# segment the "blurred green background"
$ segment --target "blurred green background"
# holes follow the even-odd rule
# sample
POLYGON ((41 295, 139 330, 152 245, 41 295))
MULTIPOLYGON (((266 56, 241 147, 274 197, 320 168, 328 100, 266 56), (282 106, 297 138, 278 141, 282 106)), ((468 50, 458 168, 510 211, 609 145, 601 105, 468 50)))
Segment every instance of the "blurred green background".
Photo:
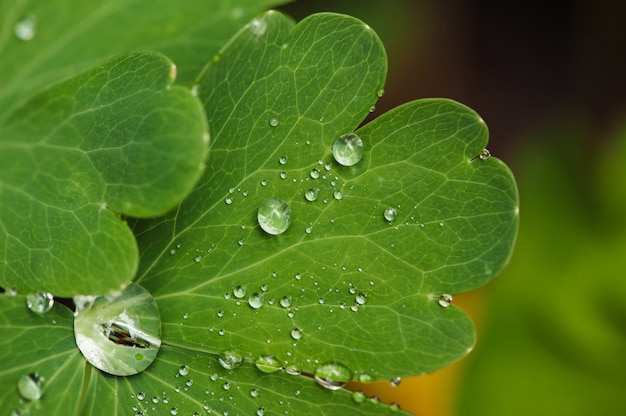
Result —
POLYGON ((376 30, 387 49, 390 67, 385 96, 378 102, 374 117, 401 103, 423 97, 449 97, 473 107, 487 122, 491 135, 489 150, 512 167, 520 188, 521 227, 514 257, 505 272, 480 291, 455 297, 455 303, 465 309, 475 321, 478 332, 478 346, 465 360, 433 374, 406 379, 396 388, 382 382, 371 386, 355 386, 418 415, 599 415, 620 413, 620 400, 626 390, 626 120, 626 2, 615 0, 502 2, 493 0, 343 0, 323 1, 301 0, 281 8, 298 20, 316 11, 334 11, 358 16, 376 30))

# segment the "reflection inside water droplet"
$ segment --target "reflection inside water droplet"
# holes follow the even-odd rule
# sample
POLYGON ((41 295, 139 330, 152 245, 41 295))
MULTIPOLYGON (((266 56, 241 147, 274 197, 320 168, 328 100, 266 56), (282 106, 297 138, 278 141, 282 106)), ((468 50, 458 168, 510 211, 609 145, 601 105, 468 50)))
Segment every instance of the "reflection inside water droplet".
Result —
POLYGON ((35 292, 37 293, 28 294, 26 297, 26 301, 28 309, 38 314, 44 314, 51 310, 54 304, 54 298, 51 293, 45 292, 35 292))
POLYGON ((161 321, 157 305, 153 297, 144 288, 132 282, 126 289, 117 294, 98 297, 88 309, 77 311, 74 323, 74 331, 77 345, 85 358, 97 368, 109 374, 124 376, 136 374, 147 368, 155 358, 160 347, 161 342, 160 335, 161 321))
POLYGON ((288 228, 291 222, 291 209, 286 202, 279 198, 271 197, 264 201, 258 209, 257 218, 260 226, 267 234, 276 235, 284 233, 288 228))
POLYGON ((363 157, 364 152, 362 140, 355 133, 348 133, 350 134, 345 134, 336 139, 332 147, 333 156, 338 163, 344 166, 352 166, 358 163, 363 157))

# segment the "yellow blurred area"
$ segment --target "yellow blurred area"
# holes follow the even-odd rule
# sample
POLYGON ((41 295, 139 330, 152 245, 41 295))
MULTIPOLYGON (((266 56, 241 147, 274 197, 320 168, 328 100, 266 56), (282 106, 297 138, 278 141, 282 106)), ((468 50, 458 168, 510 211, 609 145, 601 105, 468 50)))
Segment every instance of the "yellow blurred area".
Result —
MULTIPOLYGON (((430 374, 404 378, 397 387, 393 387, 390 382, 360 383, 356 382, 349 383, 347 388, 353 391, 362 391, 369 397, 377 396, 383 402, 388 404, 397 403, 401 409, 419 416, 435 415, 440 416, 453 416, 459 384, 465 367, 465 360, 461 360, 449 366, 430 374)), ((476 323, 480 324, 481 309, 483 292, 480 290, 455 296, 452 303, 464 310, 472 319, 476 323)))

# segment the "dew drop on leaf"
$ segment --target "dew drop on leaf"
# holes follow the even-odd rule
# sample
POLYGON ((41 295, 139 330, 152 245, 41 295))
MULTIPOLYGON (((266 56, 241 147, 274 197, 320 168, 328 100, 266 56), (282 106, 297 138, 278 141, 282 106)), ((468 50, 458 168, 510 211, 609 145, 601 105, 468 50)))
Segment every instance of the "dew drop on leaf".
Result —
POLYGON ((36 373, 30 373, 21 376, 17 384, 18 391, 20 395, 23 399, 32 401, 40 399, 43 394, 43 388, 44 378, 36 373))
POLYGON ((180 367, 178 371, 178 374, 182 376, 185 376, 189 374, 189 367, 185 365, 184 365, 180 367))
POLYGON ((357 295, 356 294, 355 300, 358 305, 364 305, 367 301, 367 294, 362 292, 357 295))
POLYGON ((35 292, 37 293, 28 294, 26 297, 26 301, 28 309, 38 314, 44 314, 51 310, 54 304, 54 298, 51 293, 45 292, 35 292))
POLYGON ((265 414, 265 408, 263 407, 259 407, 256 412, 256 415, 259 416, 264 416, 265 414))
POLYGON ((272 235, 276 235, 284 233, 288 228, 291 222, 291 209, 286 202, 279 198, 272 197, 265 200, 259 207, 257 215, 257 219, 260 226, 265 232, 272 235))
POLYGON ((310 171, 309 176, 313 179, 318 179, 320 177, 320 173, 319 169, 315 168, 314 168, 310 171))
POLYGON ((397 211, 395 208, 391 207, 390 207, 386 209, 385 210, 383 214, 383 215, 385 219, 386 220, 390 222, 395 220, 397 217, 397 211))
MULTIPOLYGON (((279 122, 278 118, 274 117, 273 117, 269 119, 269 123, 270 127, 276 127, 279 123, 279 122)), ((285 162, 286 164, 286 159, 285 162)))
POLYGON ((256 398, 259 396, 259 390, 255 388, 253 388, 252 390, 251 388, 250 395, 251 397, 256 398))
POLYGON ((292 304, 292 297, 287 295, 281 298, 279 302, 281 307, 286 308, 290 307, 292 304))
POLYGON ((363 157, 364 152, 363 147, 363 143, 359 136, 353 133, 345 134, 336 139, 332 147, 333 156, 339 165, 348 166, 352 166, 358 163, 363 157))
POLYGON ((281 165, 285 165, 287 162, 287 157, 285 156, 281 156, 279 159, 280 166, 281 165))
POLYGON ((343 387, 352 377, 352 373, 345 365, 335 362, 331 362, 322 365, 317 368, 315 372, 315 379, 319 385, 327 389, 333 390, 337 390, 343 387))
POLYGON ((16 23, 14 27, 14 33, 17 38, 22 41, 28 41, 34 38, 36 34, 37 21, 36 17, 32 15, 28 15, 23 19, 16 23))
POLYGON ((225 382, 222 387, 224 391, 225 390, 228 391, 231 387, 231 383, 229 382, 225 382))
POLYGON ((247 290, 245 286, 239 285, 233 289, 233 294, 235 298, 241 299, 245 297, 247 292, 247 290))
POLYGON ((74 323, 74 332, 77 346, 85 358, 95 367, 109 374, 123 376, 136 374, 146 369, 154 361, 161 344, 160 334, 161 322, 158 307, 153 297, 143 287, 131 282, 123 291, 115 294, 98 297, 88 309, 77 311, 74 323), (137 359, 137 352, 141 352, 142 360, 137 359))
POLYGON ((228 370, 232 370, 241 366, 243 362, 243 358, 241 354, 234 350, 227 350, 220 353, 218 360, 220 365, 224 368, 228 370))
POLYGON ((401 377, 395 377, 391 379, 390 380, 389 382, 391 387, 397 387, 400 385, 402 380, 401 377))
POLYGON ((488 159, 487 158, 491 157, 491 154, 489 150, 485 148, 478 157, 482 160, 488 159))
POLYGON ((264 303, 264 295, 261 293, 254 293, 249 297, 248 302, 250 307, 254 309, 258 309, 262 307, 264 303))
POLYGON ((302 338, 303 334, 302 329, 298 328, 295 328, 291 330, 291 337, 295 340, 299 340, 302 338))
POLYGON ((365 393, 361 391, 354 391, 352 394, 352 398, 354 402, 358 403, 362 403, 365 401, 366 397, 365 393))
POLYGON ((441 307, 445 308, 449 307, 453 300, 453 298, 451 295, 447 294, 443 294, 439 297, 438 302, 438 303, 441 307))
POLYGON ((341 191, 335 191, 333 195, 336 200, 340 200, 343 199, 343 195, 341 191))
POLYGON ((310 202, 312 202, 316 200, 318 196, 318 190, 313 188, 311 188, 307 190, 304 195, 306 200, 310 202))
POLYGON ((255 362, 255 364, 258 370, 264 373, 273 373, 279 371, 282 367, 281 363, 272 355, 268 354, 259 356, 255 362))

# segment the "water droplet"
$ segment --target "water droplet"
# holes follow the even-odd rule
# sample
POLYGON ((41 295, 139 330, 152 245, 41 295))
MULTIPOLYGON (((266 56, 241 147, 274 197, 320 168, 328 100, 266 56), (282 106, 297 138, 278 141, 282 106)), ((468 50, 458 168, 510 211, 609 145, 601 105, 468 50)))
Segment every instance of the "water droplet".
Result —
POLYGON ((359 305, 357 304, 355 304, 350 307, 351 311, 356 312, 358 311, 359 305))
POLYGON ((18 294, 18 292, 16 288, 14 287, 8 287, 10 288, 6 288, 6 290, 5 294, 8 296, 17 296, 18 294))
POLYGON ((231 205, 233 201, 233 198, 229 196, 225 198, 225 202, 227 205, 231 205))
POLYGON ((382 88, 377 91, 377 95, 379 98, 383 96, 385 92, 383 88, 382 88))
POLYGON ((254 309, 258 309, 262 307, 264 303, 264 295, 261 293, 254 293, 249 297, 248 301, 249 305, 254 309))
POLYGON ((96 296, 86 295, 76 295, 72 298, 74 303, 77 313, 79 313, 84 310, 90 308, 96 298, 96 296))
POLYGON ((143 287, 131 282, 123 291, 113 295, 106 295, 97 298, 89 309, 78 311, 74 320, 74 332, 77 345, 85 358, 95 367, 109 374, 123 376, 136 374, 147 368, 155 358, 160 347, 161 343, 160 335, 161 323, 158 307, 153 297, 143 287), (141 360, 137 356, 137 350, 141 351, 141 360))
POLYGON ((352 372, 345 366, 336 362, 331 362, 322 365, 317 368, 315 372, 315 381, 323 387, 332 390, 337 390, 342 388, 346 383, 352 379, 352 372))
POLYGON ((333 156, 338 163, 344 166, 352 166, 358 163, 362 159, 364 154, 363 143, 359 136, 353 133, 345 134, 336 139, 332 147, 333 156))
POLYGON ((439 298, 438 300, 438 304, 442 307, 446 308, 449 307, 453 300, 453 298, 451 295, 447 294, 442 294, 439 298))
POLYGON ((16 37, 20 40, 24 41, 28 41, 34 38, 36 34, 37 21, 36 17, 32 15, 28 15, 23 19, 15 24, 14 29, 14 33, 16 37))
POLYGON ((392 207, 390 207, 386 209, 385 210, 383 214, 385 219, 386 220, 390 222, 393 221, 397 218, 397 210, 394 208, 392 207))
POLYGON ((319 169, 315 168, 313 168, 310 172, 309 174, 312 179, 318 179, 320 177, 320 173, 319 169))
POLYGON ((335 191, 333 195, 336 200, 341 200, 343 197, 343 195, 341 191, 335 191))
POLYGON ((310 227, 306 227, 305 229, 305 233, 307 234, 311 234, 312 232, 312 228, 310 227))
POLYGON ((202 257, 198 255, 198 256, 195 257, 194 260, 196 263, 200 263, 202 259, 202 257))
POLYGON ((239 246, 243 246, 245 242, 245 239, 244 238, 240 238, 237 242, 239 246))
POLYGON ((233 289, 233 294, 236 298, 241 299, 245 297, 246 296, 247 290, 245 286, 239 285, 233 289))
MULTIPOLYGON (((260 288, 262 292, 267 292, 268 288, 268 285, 266 284, 262 284, 260 288)), ((277 276, 274 273, 273 272, 273 277, 277 276)))
POLYGON ((218 331, 218 335, 221 336, 225 335, 226 331, 224 329, 221 329, 218 331))
POLYGON ((312 202, 316 200, 318 196, 318 190, 313 188, 309 188, 305 193, 305 199, 310 202, 312 202))
POLYGON ((184 365, 179 368, 178 373, 179 375, 184 376, 188 375, 189 371, 189 367, 185 365, 184 365))
POLYGON ((259 416, 264 416, 265 414, 265 408, 263 407, 259 407, 256 411, 256 415, 259 416))
POLYGON ((323 298, 319 298, 318 302, 320 303, 318 304, 324 304, 325 302, 325 298, 321 297, 323 298))
POLYGON ((355 299, 356 303, 360 305, 364 305, 367 301, 367 294, 362 292, 357 295, 356 295, 355 299))
POLYGON ((286 202, 279 198, 271 197, 264 201, 259 208, 257 216, 258 222, 261 228, 267 233, 273 235, 281 234, 287 230, 291 222, 291 209, 286 202))
POLYGON ((225 312, 223 310, 219 310, 217 313, 217 317, 220 318, 222 318, 224 316, 225 312))
POLYGON ((273 373, 279 371, 282 367, 281 363, 273 355, 267 354, 269 355, 265 355, 259 356, 255 362, 257 369, 264 373, 273 373))
POLYGON ((295 328, 291 330, 291 337, 295 340, 299 340, 302 338, 303 334, 302 329, 300 328, 295 328))
POLYGON ((44 314, 51 310, 54 304, 54 298, 51 293, 45 292, 35 292, 37 293, 28 294, 26 297, 26 301, 28 309, 38 314, 44 314))
MULTIPOLYGON (((285 372, 288 374, 297 376, 303 373, 302 372, 297 366, 293 365, 285 367, 285 372)), ((289 352, 288 355, 290 355, 289 352)))
POLYGON ((279 123, 279 122, 278 118, 274 117, 272 117, 269 119, 269 123, 270 127, 276 127, 279 123))
POLYGON ((230 390, 231 386, 231 383, 227 381, 227 382, 224 383, 222 387, 224 388, 222 389, 227 391, 230 390))
POLYGON ((157 404, 158 404, 160 400, 158 396, 154 396, 151 400, 152 400, 152 403, 157 404))
POLYGON ((261 186, 265 186, 263 187, 267 186, 268 182, 268 181, 264 179, 262 180, 261 181, 261 186))
POLYGON ((391 379, 390 378, 389 384, 390 382, 391 387, 398 387, 401 383, 402 380, 401 377, 395 377, 391 379))
POLYGON ((241 354, 234 350, 227 350, 220 353, 218 360, 220 365, 224 368, 228 370, 232 370, 241 366, 243 362, 243 358, 241 354))
POLYGON ((26 400, 36 400, 40 399, 43 394, 43 384, 45 380, 43 377, 36 373, 29 373, 31 374, 26 374, 20 377, 17 386, 19 394, 26 400))
POLYGON ((281 165, 285 165, 287 162, 287 158, 286 156, 282 156, 279 158, 279 162, 281 165))
POLYGON ((401 408, 399 404, 400 403, 395 402, 391 402, 389 406, 390 406, 390 410, 393 412, 397 412, 402 409, 401 408))
POLYGON ((191 87, 190 91, 192 95, 197 97, 199 94, 200 88, 200 84, 195 84, 191 87))
POLYGON ((324 166, 324 168, 326 171, 330 171, 332 169, 332 165, 330 163, 326 163, 324 166))
POLYGON ((281 298, 279 302, 281 307, 286 308, 290 307, 292 304, 292 297, 287 295, 281 298))
POLYGON ((145 399, 145 394, 142 392, 138 392, 136 396, 137 398, 137 400, 142 401, 145 399))
POLYGON ((354 391, 352 394, 352 398, 354 402, 358 403, 362 403, 365 401, 366 397, 365 393, 361 391, 354 391))
POLYGON ((173 415, 177 415, 179 411, 177 407, 173 407, 172 409, 171 407, 170 414, 173 415))
POLYGON ((480 155, 478 157, 482 160, 484 160, 492 156, 489 150, 488 149, 484 149, 480 155))
POLYGON ((250 390, 250 396, 254 398, 257 398, 259 395, 260 394, 258 389, 254 388, 250 390))

